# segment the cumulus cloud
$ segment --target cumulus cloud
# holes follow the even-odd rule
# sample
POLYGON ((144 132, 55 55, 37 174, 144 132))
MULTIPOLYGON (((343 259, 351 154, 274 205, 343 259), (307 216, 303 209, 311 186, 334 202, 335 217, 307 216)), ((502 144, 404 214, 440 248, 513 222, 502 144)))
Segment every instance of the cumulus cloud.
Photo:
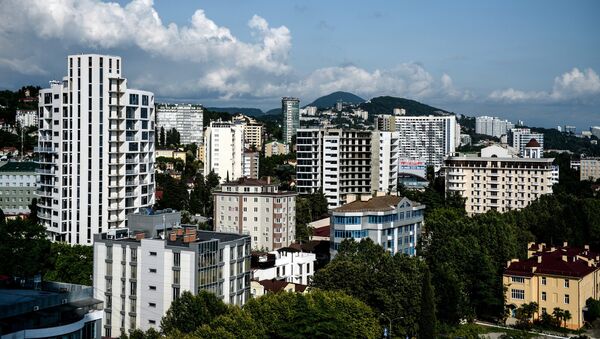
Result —
POLYGON ((556 77, 551 91, 523 91, 512 88, 494 91, 489 95, 489 99, 496 101, 511 102, 555 102, 573 100, 586 100, 594 97, 600 95, 600 78, 596 72, 592 69, 588 68, 582 71, 577 68, 573 68, 572 70, 556 77))

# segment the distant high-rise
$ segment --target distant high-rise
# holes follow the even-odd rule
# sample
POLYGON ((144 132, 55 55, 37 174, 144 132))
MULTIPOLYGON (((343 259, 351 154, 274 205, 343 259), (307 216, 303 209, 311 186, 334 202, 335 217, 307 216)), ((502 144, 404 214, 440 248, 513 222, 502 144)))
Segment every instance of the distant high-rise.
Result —
POLYGON ((204 174, 207 175, 213 170, 220 178, 221 182, 229 180, 236 180, 243 177, 244 165, 244 124, 225 121, 212 121, 205 131, 204 138, 205 151, 204 174))
POLYGON ((161 104, 156 106, 156 128, 159 133, 160 127, 164 128, 165 132, 172 129, 176 129, 180 135, 180 143, 185 145, 194 143, 198 145, 203 142, 203 109, 201 105, 185 104, 161 104))
POLYGON ((528 128, 514 128, 509 131, 508 136, 508 145, 518 150, 520 156, 525 157, 525 148, 528 143, 534 138, 543 150, 544 142, 544 137, 543 133, 537 133, 533 132, 528 128))
POLYGON ((283 141, 287 144, 291 144, 293 135, 296 135, 296 132, 299 127, 299 99, 291 97, 283 97, 282 100, 283 127, 283 141))
POLYGON ((475 133, 478 134, 491 136, 499 138, 503 135, 506 135, 509 130, 514 127, 513 123, 506 120, 502 120, 498 118, 494 117, 484 116, 476 117, 475 129, 475 133))
POLYGON ((152 206, 154 202, 155 185, 154 170, 155 153, 154 136, 154 96, 151 92, 127 89, 127 81, 123 77, 121 57, 90 54, 86 55, 72 55, 67 58, 68 75, 61 81, 53 81, 50 88, 41 90, 39 96, 39 125, 37 154, 39 163, 38 202, 38 216, 51 239, 76 244, 91 244, 94 234, 105 232, 110 228, 124 227, 127 215, 152 206))

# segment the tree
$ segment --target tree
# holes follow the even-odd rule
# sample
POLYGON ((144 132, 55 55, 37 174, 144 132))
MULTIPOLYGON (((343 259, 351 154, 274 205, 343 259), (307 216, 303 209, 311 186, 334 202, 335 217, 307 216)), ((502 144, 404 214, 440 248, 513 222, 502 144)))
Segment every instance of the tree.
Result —
POLYGON ((29 220, 33 223, 38 223, 39 221, 37 214, 38 209, 37 206, 37 198, 33 198, 29 206, 30 212, 28 219, 29 220))
POLYGON ((161 200, 157 202, 157 208, 162 209, 171 208, 177 210, 187 210, 189 203, 189 195, 186 184, 183 181, 175 179, 168 175, 157 173, 155 176, 158 189, 163 191, 163 195, 161 200))
POLYGON ((180 143, 180 135, 178 131, 174 128, 171 128, 173 129, 167 131, 166 136, 166 146, 171 147, 177 147, 180 143))
POLYGON ((161 126, 160 131, 160 135, 159 144, 161 147, 165 147, 165 144, 166 140, 164 127, 161 126))
POLYGON ((284 292, 265 295, 257 299, 251 299, 244 307, 244 311, 248 312, 251 318, 258 322, 267 334, 263 337, 280 338, 351 338, 380 338, 381 330, 374 312, 362 302, 339 291, 312 291, 306 294, 284 292))
POLYGON ((250 313, 237 307, 230 307, 227 313, 217 317, 209 324, 204 324, 191 334, 193 338, 212 338, 216 339, 225 338, 229 338, 233 339, 238 338, 242 338, 257 339, 265 337, 266 333, 260 323, 257 319, 253 319, 250 313))
POLYGON ((435 305, 433 291, 429 269, 425 267, 422 280, 421 299, 421 311, 419 319, 419 338, 427 339, 428 338, 436 338, 436 326, 437 322, 435 314, 435 305))
POLYGON ((47 268, 49 263, 48 253, 50 252, 50 242, 46 237, 46 231, 44 227, 28 220, 15 219, 17 220, 9 220, 4 223, 0 222, 0 257, 0 274, 17 277, 30 278, 37 274, 43 274, 47 268))
POLYGON ((49 263, 50 269, 45 273, 44 278, 46 280, 78 284, 92 286, 93 262, 93 247, 82 245, 70 245, 66 243, 60 243, 56 242, 51 244, 51 249, 49 257, 49 263))
POLYGON ((567 322, 572 319, 572 316, 569 310, 565 310, 563 313, 564 327, 567 327, 567 322))
POLYGON ((181 296, 172 302, 170 307, 166 314, 161 321, 161 328, 164 334, 169 334, 175 331, 179 331, 185 334, 195 331, 199 327, 210 322, 217 317, 227 312, 227 307, 222 300, 218 298, 213 294, 203 290, 197 296, 188 291, 184 291, 181 296))
POLYGON ((4 225, 6 222, 5 214, 4 213, 2 209, 0 209, 0 225, 4 225))
MULTIPOLYGON (((539 305, 535 302, 531 302, 526 304, 521 305, 520 307, 516 309, 515 316, 517 319, 517 327, 524 329, 530 329, 531 327, 534 315, 539 311, 539 305)), ((556 307, 555 310, 556 312, 556 307)))

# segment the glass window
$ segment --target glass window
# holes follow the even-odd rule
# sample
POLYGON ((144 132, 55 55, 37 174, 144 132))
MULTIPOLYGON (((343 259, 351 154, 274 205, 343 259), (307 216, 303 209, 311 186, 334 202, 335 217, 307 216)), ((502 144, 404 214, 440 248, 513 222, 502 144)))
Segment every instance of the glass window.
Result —
POLYGON ((511 295, 512 299, 524 300, 525 298, 525 292, 524 290, 516 289, 511 289, 511 295))

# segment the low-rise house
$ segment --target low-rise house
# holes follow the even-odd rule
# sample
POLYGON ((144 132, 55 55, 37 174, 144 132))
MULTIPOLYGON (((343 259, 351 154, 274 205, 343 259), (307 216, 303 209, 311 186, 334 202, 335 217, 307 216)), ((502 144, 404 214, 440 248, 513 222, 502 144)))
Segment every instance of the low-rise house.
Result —
POLYGON ((256 298, 264 295, 270 293, 286 292, 307 293, 309 289, 307 285, 305 285, 279 280, 274 279, 272 280, 264 280, 260 281, 252 280, 251 283, 251 293, 252 297, 256 298))
POLYGON ((253 253, 251 263, 252 279, 260 281, 276 279, 306 285, 310 282, 315 270, 316 255, 312 253, 303 252, 296 249, 288 247, 266 253, 253 253))

